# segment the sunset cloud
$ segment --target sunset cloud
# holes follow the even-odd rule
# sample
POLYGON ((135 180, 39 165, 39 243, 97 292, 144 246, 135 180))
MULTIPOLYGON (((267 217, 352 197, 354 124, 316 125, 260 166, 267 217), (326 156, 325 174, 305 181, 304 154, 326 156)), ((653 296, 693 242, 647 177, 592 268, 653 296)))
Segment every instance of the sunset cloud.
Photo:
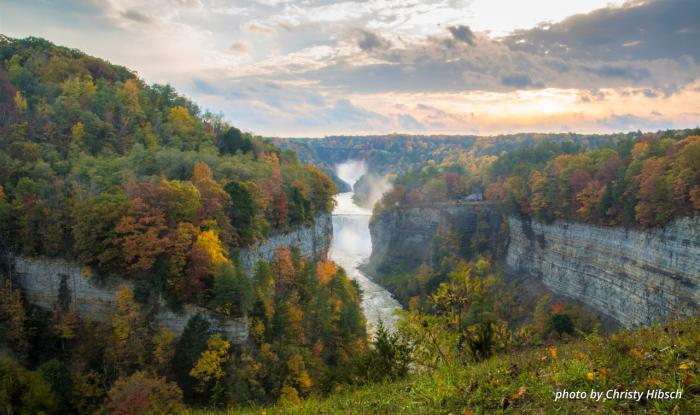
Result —
POLYGON ((307 136, 348 133, 433 132, 490 134, 518 131, 580 131, 591 132, 697 126, 700 122, 700 2, 689 0, 614 2, 603 1, 559 2, 535 0, 533 4, 502 0, 335 0, 286 1, 282 0, 233 1, 213 0, 72 0, 56 2, 10 0, 0 4, 0 32, 13 37, 40 36, 132 68, 149 82, 170 83, 196 100, 203 107, 222 112, 235 125, 264 135, 307 136))

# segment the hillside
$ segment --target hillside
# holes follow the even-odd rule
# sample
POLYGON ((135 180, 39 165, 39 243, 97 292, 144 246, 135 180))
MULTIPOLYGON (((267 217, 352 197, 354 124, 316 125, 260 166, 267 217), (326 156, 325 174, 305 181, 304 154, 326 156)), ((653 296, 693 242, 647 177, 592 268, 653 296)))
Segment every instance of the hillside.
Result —
MULTIPOLYGON (((528 348, 497 355, 481 363, 453 367, 441 365, 434 370, 409 376, 406 380, 349 388, 327 398, 313 397, 297 405, 265 408, 266 414, 449 414, 519 413, 526 414, 577 413, 596 414, 621 413, 667 413, 690 414, 700 412, 700 321, 697 317, 630 331, 622 331, 603 336, 593 334, 584 339, 565 344, 528 348), (682 399, 654 399, 646 397, 646 392, 660 389, 667 391, 681 390, 682 399), (606 399, 604 394, 613 392, 642 391, 645 396, 638 401, 632 398, 606 399), (557 393, 565 390, 587 392, 586 399, 555 399, 557 393), (591 398, 591 390, 604 393, 599 402, 591 398)), ((262 411, 254 410, 221 412, 211 411, 191 412, 195 414, 254 414, 262 411)))
POLYGON ((299 163, 292 153, 284 153, 268 142, 226 124, 219 117, 204 111, 166 85, 147 85, 127 69, 36 38, 18 39, 0 38, 0 133, 4 139, 0 143, 0 231, 5 249, 21 254, 74 258, 105 276, 118 275, 136 279, 155 274, 166 283, 166 295, 180 301, 193 301, 211 282, 210 264, 228 262, 237 249, 312 220, 319 213, 331 211, 334 185, 319 169, 299 163))
POLYGON ((186 403, 194 406, 275 402, 282 396, 305 396, 347 381, 349 361, 365 352, 367 343, 359 290, 334 263, 325 260, 335 188, 331 179, 315 167, 300 163, 293 152, 283 151, 268 141, 238 130, 165 85, 147 85, 130 70, 38 38, 16 39, 0 36, 0 413, 116 413, 131 405, 146 405, 135 411, 177 412, 186 403), (296 239, 307 247, 279 242, 296 239), (220 327, 233 327, 236 340, 220 327), (158 401, 138 400, 148 395, 158 401))

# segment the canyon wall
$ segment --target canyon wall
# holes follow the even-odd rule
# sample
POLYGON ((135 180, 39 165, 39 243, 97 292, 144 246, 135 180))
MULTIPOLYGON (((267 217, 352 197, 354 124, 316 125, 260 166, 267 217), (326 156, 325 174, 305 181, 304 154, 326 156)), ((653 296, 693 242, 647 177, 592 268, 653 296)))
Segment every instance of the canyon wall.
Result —
POLYGON ((252 276, 259 261, 263 260, 268 262, 272 260, 275 250, 284 245, 298 248, 302 257, 307 258, 320 258, 325 256, 330 247, 333 229, 332 224, 332 217, 330 213, 324 213, 316 216, 313 224, 302 226, 295 230, 285 233, 271 235, 267 240, 260 242, 253 246, 240 251, 236 264, 241 267, 245 271, 247 275, 252 276))
POLYGON ((505 262, 514 272, 523 272, 540 279, 553 292, 571 297, 589 305, 615 319, 626 327, 648 324, 666 316, 689 313, 700 307, 700 218, 681 218, 661 229, 642 230, 602 227, 585 224, 558 221, 551 224, 509 217, 509 243, 505 262))
MULTIPOLYGON (((107 321, 114 306, 116 290, 123 284, 134 287, 130 281, 113 278, 103 282, 78 264, 61 259, 33 258, 18 256, 5 256, 12 280, 19 285, 30 302, 45 309, 51 309, 58 303, 60 286, 63 285, 72 306, 83 319, 107 321)), ((315 223, 303 226, 289 233, 275 235, 253 247, 240 251, 238 263, 251 277, 255 266, 259 260, 271 261, 275 250, 283 245, 298 247, 303 257, 318 258, 325 255, 329 248, 332 235, 331 214, 324 214, 317 217, 315 223)), ((224 319, 201 307, 186 305, 177 311, 168 309, 164 304, 159 304, 154 317, 159 324, 172 330, 178 334, 182 332, 190 318, 198 313, 210 322, 213 330, 220 332, 235 343, 244 343, 248 336, 247 318, 224 319)))
POLYGON ((370 226, 372 242, 372 252, 367 268, 372 273, 414 272, 422 263, 433 265, 439 255, 438 246, 433 241, 438 234, 451 238, 457 238, 467 255, 479 227, 479 233, 487 238, 484 243, 489 251, 496 252, 502 235, 500 231, 503 217, 499 210, 493 205, 487 202, 462 202, 437 204, 407 208, 394 208, 386 209, 373 217, 370 226))
MULTIPOLYGON (((26 298, 31 303, 48 310, 52 309, 59 301, 59 287, 63 284, 72 308, 85 320, 107 321, 115 305, 115 295, 120 286, 127 285, 133 288, 133 284, 129 281, 112 278, 104 282, 98 282, 94 276, 77 264, 60 259, 19 257, 14 257, 10 259, 13 264, 11 278, 21 287, 26 298)), ((248 331, 246 318, 230 319, 222 319, 202 307, 186 305, 179 311, 170 310, 163 304, 159 304, 159 309, 155 316, 156 323, 173 331, 178 335, 183 331, 189 319, 198 313, 210 322, 213 330, 220 332, 237 344, 247 340, 248 331)))

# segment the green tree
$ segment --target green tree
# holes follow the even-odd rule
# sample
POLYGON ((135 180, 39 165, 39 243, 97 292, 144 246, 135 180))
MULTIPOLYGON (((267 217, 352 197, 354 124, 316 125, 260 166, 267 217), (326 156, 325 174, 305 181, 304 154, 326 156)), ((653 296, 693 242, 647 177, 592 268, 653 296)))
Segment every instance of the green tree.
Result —
POLYGON ((53 393, 50 384, 43 379, 40 374, 25 369, 8 357, 0 356, 0 411, 7 414, 45 414, 58 413, 59 406, 53 393))
POLYGON ((238 129, 234 127, 230 127, 222 134, 217 139, 217 146, 221 154, 234 154, 239 151, 242 153, 247 153, 253 151, 253 146, 251 140, 247 137, 238 129))
POLYGON ((224 189, 228 194, 231 201, 227 209, 227 213, 231 223, 235 229, 239 236, 241 245, 245 246, 253 242, 257 235, 257 225, 256 221, 257 209, 257 205, 254 196, 254 184, 245 182, 232 181, 226 184, 224 189))
POLYGON ((253 294, 249 279, 243 273, 238 271, 231 263, 222 266, 214 277, 214 282, 211 295, 210 307, 222 315, 229 317, 240 317, 245 315, 250 309, 253 299, 253 294))

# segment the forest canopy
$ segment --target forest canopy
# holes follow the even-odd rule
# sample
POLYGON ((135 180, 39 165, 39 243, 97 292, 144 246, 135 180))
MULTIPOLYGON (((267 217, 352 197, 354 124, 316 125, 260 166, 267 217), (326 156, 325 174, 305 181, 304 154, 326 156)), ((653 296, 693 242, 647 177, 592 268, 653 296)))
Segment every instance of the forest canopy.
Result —
POLYGON ((695 215, 700 209, 700 131, 696 130, 672 130, 655 133, 637 133, 613 136, 593 136, 594 140, 581 140, 574 136, 569 139, 555 136, 532 143, 522 144, 496 155, 482 154, 472 151, 456 151, 440 163, 431 160, 395 178, 393 190, 385 194, 375 211, 395 206, 411 207, 422 203, 455 202, 483 198, 499 203, 507 212, 530 216, 546 221, 558 219, 579 221, 612 226, 618 225, 647 227, 664 225, 675 218, 695 215))
POLYGON ((202 302, 210 298, 213 278, 235 255, 236 250, 278 232, 313 221, 318 213, 331 211, 336 185, 316 167, 300 163, 292 152, 284 152, 269 142, 225 123, 221 116, 203 110, 167 85, 147 85, 128 69, 37 38, 15 39, 0 37, 0 232, 4 248, 28 255, 72 257, 95 268, 101 276, 118 275, 140 280, 146 275, 158 281, 172 300, 202 302))

